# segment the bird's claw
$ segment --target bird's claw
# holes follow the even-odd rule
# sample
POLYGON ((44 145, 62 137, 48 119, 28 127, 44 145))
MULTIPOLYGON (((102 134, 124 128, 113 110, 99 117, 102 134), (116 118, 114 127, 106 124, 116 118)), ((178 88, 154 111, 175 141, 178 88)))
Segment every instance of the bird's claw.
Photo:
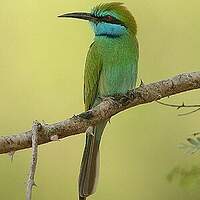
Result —
POLYGON ((136 93, 135 89, 130 90, 128 91, 128 95, 127 95, 130 100, 134 99, 136 97, 136 93))
POLYGON ((145 85, 144 81, 141 79, 140 78, 140 83, 139 87, 144 87, 145 85))

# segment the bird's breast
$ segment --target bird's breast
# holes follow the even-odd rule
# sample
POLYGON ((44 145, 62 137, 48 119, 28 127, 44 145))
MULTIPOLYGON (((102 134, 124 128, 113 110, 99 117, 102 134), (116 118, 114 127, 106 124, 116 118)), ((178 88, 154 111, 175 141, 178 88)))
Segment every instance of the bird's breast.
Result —
POLYGON ((99 46, 102 58, 103 64, 101 72, 100 77, 98 88, 98 95, 101 96, 106 96, 116 94, 123 94, 134 87, 135 85, 137 74, 137 55, 136 50, 134 46, 135 45, 130 43, 133 41, 127 41, 120 38, 121 39, 109 39, 103 42, 99 46))

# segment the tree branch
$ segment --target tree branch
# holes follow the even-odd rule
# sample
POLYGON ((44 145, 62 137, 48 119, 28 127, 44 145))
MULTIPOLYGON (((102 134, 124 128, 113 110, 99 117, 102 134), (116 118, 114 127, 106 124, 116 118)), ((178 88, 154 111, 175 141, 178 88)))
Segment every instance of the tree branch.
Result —
POLYGON ((42 126, 39 122, 35 121, 34 121, 32 126, 32 130, 33 134, 32 135, 32 158, 31 160, 30 169, 27 182, 26 196, 26 200, 31 200, 32 194, 32 190, 33 186, 36 186, 34 179, 35 175, 36 167, 37 163, 38 147, 38 136, 40 132, 40 130, 42 126))
MULTIPOLYGON (((122 111, 135 106, 142 104, 148 103, 159 100, 162 98, 177 94, 183 92, 200 88, 200 71, 198 72, 186 73, 180 74, 175 77, 153 83, 147 85, 141 84, 141 86, 123 96, 118 95, 114 97, 110 97, 104 98, 102 102, 97 106, 89 111, 85 112, 66 120, 49 125, 43 124, 38 137, 38 144, 42 144, 46 143, 59 139, 78 134, 85 132, 88 127, 97 124, 99 121, 108 119, 112 116, 122 111)), ((23 149, 32 147, 32 136, 33 132, 31 130, 26 132, 14 135, 4 136, 0 137, 0 154, 17 151, 23 149)))

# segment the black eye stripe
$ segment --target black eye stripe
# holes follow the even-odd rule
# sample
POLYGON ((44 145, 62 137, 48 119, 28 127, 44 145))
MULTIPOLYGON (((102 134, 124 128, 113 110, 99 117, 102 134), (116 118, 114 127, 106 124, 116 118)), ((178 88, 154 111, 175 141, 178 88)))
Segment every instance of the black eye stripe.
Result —
POLYGON ((98 18, 98 22, 104 22, 114 24, 118 24, 127 28, 125 24, 121 21, 114 17, 110 15, 105 15, 107 16, 94 16, 98 18))

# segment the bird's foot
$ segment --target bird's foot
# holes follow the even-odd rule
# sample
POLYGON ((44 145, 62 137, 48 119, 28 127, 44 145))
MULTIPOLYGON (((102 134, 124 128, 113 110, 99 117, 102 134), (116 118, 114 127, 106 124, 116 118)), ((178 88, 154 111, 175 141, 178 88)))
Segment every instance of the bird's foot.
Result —
POLYGON ((96 97, 101 101, 102 101, 106 98, 105 97, 101 96, 96 97))
POLYGON ((127 97, 131 100, 133 100, 136 96, 136 90, 134 89, 130 90, 129 90, 126 95, 127 95, 127 97))
POLYGON ((140 83, 139 87, 144 87, 145 85, 144 81, 141 79, 140 78, 140 83))

